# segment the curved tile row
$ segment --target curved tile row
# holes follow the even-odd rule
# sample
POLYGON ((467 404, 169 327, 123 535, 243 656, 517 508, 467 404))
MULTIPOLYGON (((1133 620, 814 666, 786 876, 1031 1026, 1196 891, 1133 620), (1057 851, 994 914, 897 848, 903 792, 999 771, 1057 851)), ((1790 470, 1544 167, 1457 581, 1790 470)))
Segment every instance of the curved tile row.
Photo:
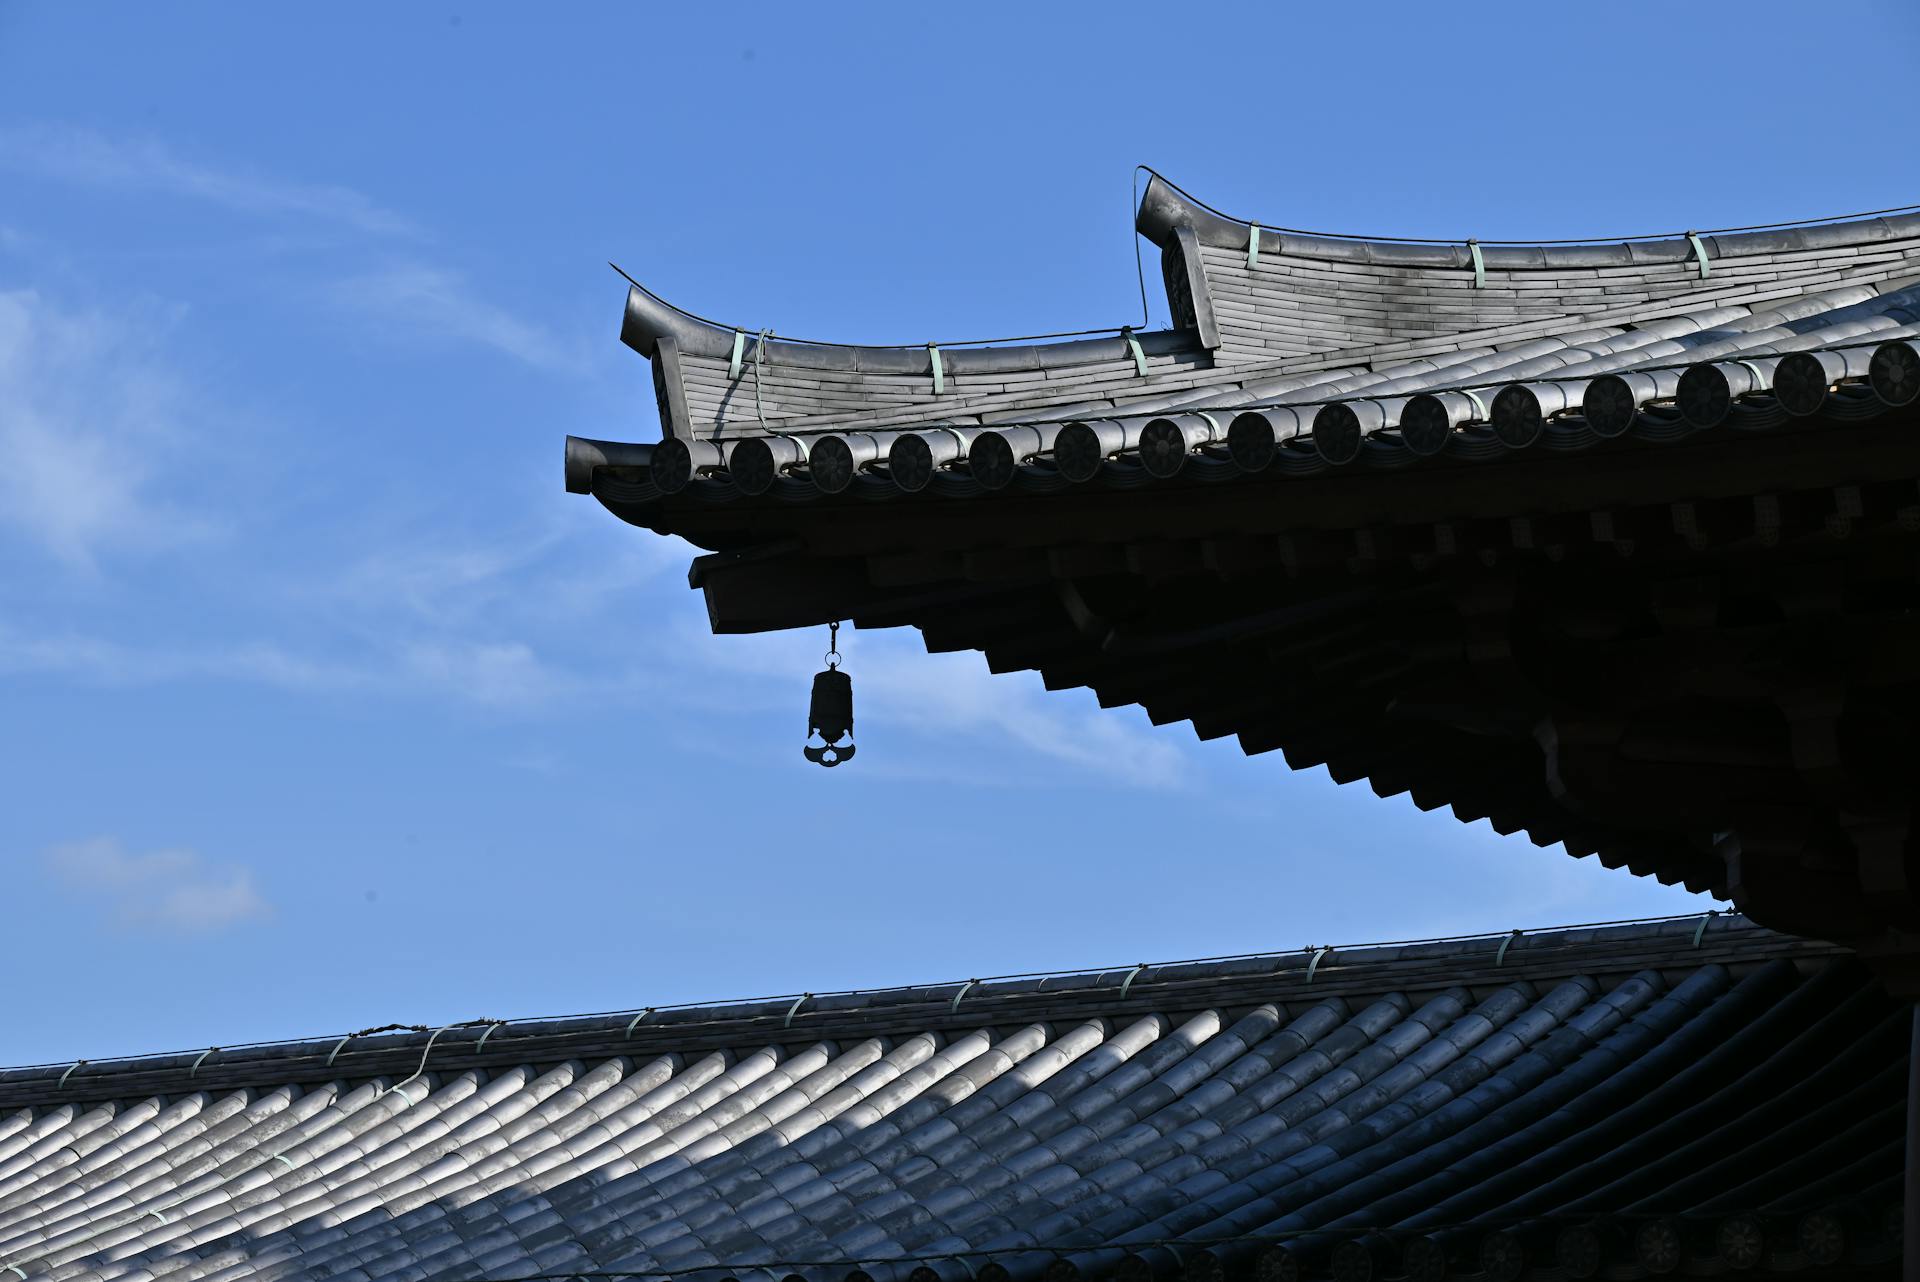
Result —
POLYGON ((1152 1015, 688 1055, 256 1089, 16 1111, 0 1118, 0 1267, 30 1281, 233 1282, 243 1278, 456 1279, 608 1268, 686 1274, 763 1260, 808 1278, 895 1280, 1093 1275, 1218 1277, 1256 1267, 1285 1276, 1369 1260, 1433 1277, 1471 1258, 1605 1258, 1620 1234, 1657 1224, 1687 1251, 1725 1225, 1778 1239, 1781 1215, 1820 1212, 1877 1188, 1876 1151, 1903 1133, 1886 1100, 1903 1088, 1903 1016, 1848 962, 1805 977, 1784 959, 1735 975, 1715 964, 1673 977, 1652 969, 1606 985, 1584 976, 1497 988, 1152 1015))
POLYGON ((821 1019, 867 1031, 919 1031, 937 1014, 963 1014, 980 1024, 1024 1022, 1040 1011, 1097 1013, 1128 997, 1164 1003, 1240 1000, 1252 988, 1312 982, 1314 972, 1369 991, 1520 962, 1548 973, 1616 970, 1677 949, 1688 961, 1706 943, 1726 950, 1714 960, 1801 952, 1803 942, 1775 934, 1728 910, 1701 915, 1528 931, 1517 949, 1503 932, 1155 962, 1148 964, 974 978, 502 1021, 474 1020, 435 1029, 396 1024, 339 1035, 0 1069, 0 1120, 29 1105, 193 1092, 206 1083, 311 1082, 339 1076, 358 1081, 389 1072, 403 1079, 428 1062, 546 1063, 629 1052, 637 1035, 652 1054, 686 1047, 758 1043, 771 1028, 798 1030, 821 1019))
POLYGON ((1150 168, 1151 177, 1136 214, 1136 230, 1153 243, 1165 247, 1183 227, 1192 229, 1203 245, 1246 252, 1250 232, 1257 232, 1261 254, 1341 262, 1362 270, 1472 269, 1476 244, 1486 270, 1586 273, 1658 265, 1697 265, 1700 247, 1715 261, 1775 255, 1802 255, 1873 248, 1920 237, 1920 205, 1864 215, 1753 227, 1658 235, 1533 242, 1375 238, 1358 235, 1310 232, 1251 222, 1212 208, 1150 168))
POLYGON ((1531 448, 1578 449, 1626 435, 1661 441, 1725 424, 1762 428, 1813 416, 1864 417, 1920 400, 1920 285, 1882 293, 1862 285, 1794 299, 1767 309, 1718 308, 1625 330, 1595 329, 1377 369, 1338 369, 1131 404, 1122 412, 1012 423, 931 426, 918 430, 755 436, 729 441, 667 439, 653 449, 649 479, 658 490, 717 501, 764 496, 792 502, 843 494, 877 500, 923 492, 946 498, 1016 489, 1042 492, 1095 482, 1121 487, 1174 478, 1221 480, 1267 471, 1306 475, 1350 465, 1398 467, 1439 455, 1474 460, 1531 448))
POLYGON ((694 316, 630 282, 621 340, 653 362, 654 391, 669 435, 691 437, 824 432, 840 427, 911 428, 935 414, 984 419, 1034 414, 1033 406, 1173 395, 1205 385, 1230 366, 1246 377, 1313 364, 1378 364, 1550 336, 1580 325, 1633 326, 1680 311, 1746 305, 1851 283, 1881 283, 1920 268, 1920 215, 1862 218, 1748 232, 1674 235, 1640 241, 1573 245, 1381 242, 1264 228, 1219 214, 1153 174, 1137 211, 1136 228, 1160 250, 1171 329, 1145 333, 1126 328, 994 342, 876 347, 793 340, 756 327, 737 328, 694 316))

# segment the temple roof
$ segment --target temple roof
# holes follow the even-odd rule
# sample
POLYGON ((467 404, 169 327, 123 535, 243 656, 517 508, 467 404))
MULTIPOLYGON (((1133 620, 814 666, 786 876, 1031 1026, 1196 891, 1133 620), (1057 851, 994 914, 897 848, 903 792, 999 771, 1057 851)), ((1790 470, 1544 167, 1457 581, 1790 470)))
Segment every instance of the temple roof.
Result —
MULTIPOLYGON (((1216 480, 1268 471, 1291 476, 1336 467, 1479 461, 1527 448, 1584 449, 1622 437, 1659 443, 1726 423, 1767 427, 1825 412, 1852 419, 1913 400, 1920 383, 1920 213, 1620 241, 1539 244, 1393 241, 1276 230, 1222 215, 1155 175, 1139 205, 1138 230, 1159 248, 1174 330, 1047 343, 863 347, 785 340, 705 321, 632 287, 622 339, 653 360, 668 451, 651 464, 664 491, 718 502, 775 492, 783 500, 848 492, 875 498, 920 491, 951 497, 1014 486, 1121 485, 1193 471, 1216 480)), ((604 452, 575 462, 569 484, 584 490, 604 452)))
POLYGON ((689 569, 717 633, 828 624, 918 628, 931 651, 980 650, 993 672, 1036 670, 1049 689, 1089 688, 1104 707, 1124 706, 1351 783, 1722 898, 1773 927, 1857 945, 1902 993, 1920 993, 1920 864, 1911 857, 1920 707, 1920 216, 1907 209, 1812 223, 1575 243, 1411 242, 1293 232, 1219 214, 1156 176, 1140 202, 1138 230, 1160 252, 1171 330, 974 351, 787 344, 677 314, 635 287, 625 337, 651 357, 667 435, 658 444, 568 439, 565 483, 630 523, 708 548, 689 569))
POLYGON ((667 1276, 940 1282, 992 1278, 1305 1276, 1369 1266, 1437 1278, 1449 1267, 1517 1278, 1529 1269, 1766 1267, 1816 1275, 1864 1277, 1897 1255, 1884 1216, 1899 1200, 1908 1015, 1841 952, 1722 917, 1351 948, 538 1021, 491 1021, 0 1073, 0 1270, 25 1279, 475 1279, 632 1269, 667 1276))

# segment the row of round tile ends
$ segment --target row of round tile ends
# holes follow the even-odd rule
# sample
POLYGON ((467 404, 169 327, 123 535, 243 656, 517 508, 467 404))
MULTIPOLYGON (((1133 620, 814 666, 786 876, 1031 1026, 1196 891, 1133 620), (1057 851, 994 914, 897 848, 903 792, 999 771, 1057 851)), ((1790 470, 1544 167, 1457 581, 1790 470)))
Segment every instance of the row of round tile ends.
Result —
POLYGON ((783 474, 805 475, 826 495, 846 491, 859 473, 883 468, 900 491, 926 490, 940 469, 964 470, 989 492, 1007 487, 1021 464, 1045 458, 1068 484, 1091 481, 1108 459, 1132 459, 1153 478, 1172 479, 1196 453, 1218 458, 1221 447, 1242 472, 1259 473, 1272 466, 1284 442, 1306 438, 1322 463, 1338 467, 1356 461, 1369 434, 1395 427, 1404 450, 1417 458, 1439 454, 1462 428, 1484 423, 1507 449, 1523 449, 1539 441, 1550 420, 1577 414, 1600 440, 1623 436, 1652 407, 1665 407, 1690 429, 1718 426, 1734 413, 1740 398, 1768 392, 1788 417, 1804 418, 1820 413, 1842 385, 1864 385, 1884 406, 1899 407, 1920 399, 1920 345, 1899 339, 1871 348, 1837 349, 1610 374, 1588 380, 1511 383, 1487 398, 1486 390, 1441 390, 1403 397, 1264 407, 1234 413, 1199 411, 1000 426, 745 437, 732 441, 667 439, 653 449, 652 483, 667 495, 680 492, 697 476, 725 476, 745 495, 765 494, 783 474))

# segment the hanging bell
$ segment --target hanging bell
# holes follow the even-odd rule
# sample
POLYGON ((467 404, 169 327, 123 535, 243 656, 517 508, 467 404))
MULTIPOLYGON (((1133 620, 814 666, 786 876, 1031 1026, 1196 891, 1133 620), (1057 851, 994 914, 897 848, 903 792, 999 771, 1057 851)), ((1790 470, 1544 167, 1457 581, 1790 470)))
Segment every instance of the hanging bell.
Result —
POLYGON ((826 655, 827 669, 816 674, 813 683, 809 715, 808 738, 802 752, 809 761, 831 768, 855 756, 856 746, 852 741, 853 715, 851 677, 838 669, 837 622, 831 626, 830 648, 826 655), (816 737, 821 741, 818 747, 813 744, 816 737))

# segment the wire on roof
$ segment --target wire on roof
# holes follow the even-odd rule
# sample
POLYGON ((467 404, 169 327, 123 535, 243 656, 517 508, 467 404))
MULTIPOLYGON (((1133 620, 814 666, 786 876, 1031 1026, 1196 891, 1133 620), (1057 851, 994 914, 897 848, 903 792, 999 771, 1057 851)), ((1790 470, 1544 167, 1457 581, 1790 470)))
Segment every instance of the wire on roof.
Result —
MULTIPOLYGON (((1154 417, 1193 413, 1241 413, 1268 409, 1301 408, 1399 398, 1411 392, 1369 396, 1364 388, 1353 394, 1317 397, 1292 396, 1258 400, 1227 406, 1211 406, 1205 411, 1171 408, 1158 411, 1129 410, 1117 404, 1103 412, 1085 411, 1070 415, 1014 419, 997 419, 990 423, 960 425, 993 432, 1016 427, 1039 427, 1131 417, 1154 417)), ((1477 393, 1502 383, 1483 376, 1470 380, 1419 389, 1421 394, 1462 393, 1479 404, 1477 393)), ((1802 350, 1808 354, 1876 348, 1889 340, 1873 337, 1802 350)), ((870 430, 904 434, 936 430, 950 425, 953 420, 935 419, 870 430)), ((1702 360, 1637 365, 1624 372, 1641 373, 1688 369, 1702 360)), ((834 434, 833 429, 777 430, 769 428, 771 434, 796 437, 809 437, 834 434)), ((1707 357, 1705 364, 1750 364, 1740 357, 1707 357)), ((1518 382, 1552 381, 1551 376, 1543 375, 1518 382)), ((1488 417, 1483 406, 1478 417, 1488 417)), ((1336 372, 1331 369, 1315 373, 1328 374, 1336 372)))
MULTIPOLYGON (((1838 215, 1697 231, 1698 235, 1716 235, 1826 225, 1887 215, 1920 212, 1920 203, 1838 215)), ((1478 239, 1481 245, 1516 246, 1543 246, 1578 245, 1683 239, 1689 234, 1681 230, 1628 236, 1598 236, 1557 239, 1478 239)), ((1471 238, 1463 237, 1450 239, 1341 233, 1265 225, 1263 229, 1279 233, 1331 239, 1405 244, 1454 245, 1467 243, 1471 238)), ((1149 166, 1141 165, 1135 171, 1142 169, 1180 193, 1188 202, 1225 220, 1247 224, 1252 221, 1222 211, 1195 197, 1149 166)))
MULTIPOLYGON (((926 992, 998 982, 1089 975, 1096 981, 1144 965, 1154 970, 1235 961, 1298 959, 1302 951, 1296 948, 1126 964, 1095 969, 1085 967, 1008 973, 971 978, 804 994, 790 993, 753 997, 696 1000, 679 1003, 558 1015, 525 1016, 508 1020, 471 1019, 448 1027, 476 1027, 487 1024, 523 1025, 637 1014, 635 1024, 641 1016, 670 1011, 715 1009, 789 1002, 798 997, 827 998, 926 992)), ((1499 940, 1509 931, 1490 931, 1451 935, 1330 945, 1332 952, 1355 952, 1375 948, 1499 940)), ((1528 929, 1527 934, 1551 934, 1620 926, 1655 926, 1679 921, 1696 922, 1700 914, 1694 912, 1653 917, 1606 920, 1528 929)), ((45 1068, 101 1067, 197 1053, 194 1049, 13 1066, 12 1071, 45 1068)), ((360 1030, 340 1038, 344 1041, 384 1032, 431 1033, 427 1025, 389 1024, 360 1030)), ((226 1052, 291 1045, 286 1038, 226 1044, 226 1052)), ((1158 986, 1173 987, 1197 981, 1172 979, 1155 981, 1158 986)), ((327 1042, 328 1036, 293 1040, 327 1042)), ((528 1031, 522 1037, 540 1037, 539 1031, 528 1031)), ((1060 989, 1056 993, 1091 990, 1060 989)), ((682 1023, 673 1027, 684 1029, 694 1026, 682 1023)), ((1721 915, 1738 916, 1729 909, 1721 915)))
MULTIPOLYGON (((1080 330, 974 340, 947 340, 925 346, 968 347, 1037 341, 1047 339, 1088 337, 1109 334, 1120 334, 1136 326, 1115 326, 1080 330)), ((1137 233, 1132 236, 1142 316, 1138 328, 1144 330, 1150 326, 1150 309, 1145 282, 1140 237, 1137 233)), ((722 328, 728 327, 662 300, 610 260, 608 265, 633 286, 640 289, 658 302, 691 319, 722 328)), ((789 338, 781 341, 823 347, 863 347, 887 350, 909 350, 922 344, 850 344, 819 340, 789 338)), ((1142 171, 1159 176, 1147 165, 1135 165, 1128 218, 1130 229, 1139 204, 1138 176, 1142 171)))
MULTIPOLYGON (((1151 174, 1152 170, 1144 165, 1135 165, 1132 176, 1133 187, 1129 213, 1129 224, 1134 233, 1132 237, 1142 312, 1141 329, 1147 328, 1151 319, 1144 277, 1143 259, 1140 244, 1142 238, 1134 224, 1140 204, 1138 177, 1143 170, 1151 174)), ((1257 245, 1257 229, 1255 235, 1257 245)))
MULTIPOLYGON (((1431 245, 1549 246, 1598 244, 1681 239, 1702 236, 1825 225, 1888 215, 1920 211, 1920 203, 1834 216, 1686 232, 1676 231, 1627 236, 1581 237, 1558 239, 1499 239, 1407 237, 1328 232, 1278 226, 1267 226, 1223 212, 1186 192, 1150 166, 1141 163, 1133 168, 1130 223, 1140 207, 1138 177, 1143 171, 1173 188, 1192 204, 1224 219, 1277 233, 1342 240, 1431 245)), ((1146 329, 1151 322, 1139 234, 1133 236, 1142 318, 1139 326, 1115 326, 971 340, 942 340, 939 347, 975 347, 1120 334, 1131 328, 1146 329)), ((626 281, 661 305, 691 320, 721 329, 734 328, 687 310, 658 297, 612 261, 607 264, 626 281)), ((927 345, 918 343, 858 344, 786 337, 785 343, 828 348, 865 348, 877 350, 910 350, 927 345)), ((1257 240, 1249 256, 1257 256, 1257 240)))
MULTIPOLYGON (((969 340, 938 340, 939 347, 973 347, 1030 342, 1048 339, 1072 338, 1119 334, 1133 326, 1114 326, 1081 330, 969 340)), ((917 350, 926 348, 927 343, 848 343, 800 338, 785 337, 780 339, 783 343, 825 348, 881 350, 917 350)), ((657 303, 693 321, 722 329, 736 328, 680 307, 654 294, 617 264, 609 261, 607 265, 631 285, 645 293, 657 303)))

